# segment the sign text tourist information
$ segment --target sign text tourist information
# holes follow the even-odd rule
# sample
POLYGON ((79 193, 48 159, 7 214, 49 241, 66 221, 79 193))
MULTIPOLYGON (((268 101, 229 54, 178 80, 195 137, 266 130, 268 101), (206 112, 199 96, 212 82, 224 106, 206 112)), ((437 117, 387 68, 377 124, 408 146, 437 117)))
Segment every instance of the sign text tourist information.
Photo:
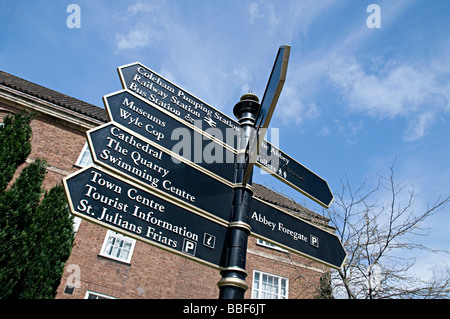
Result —
POLYGON ((296 253, 317 261, 336 269, 340 269, 345 261, 347 255, 338 237, 331 233, 321 229, 292 215, 282 211, 274 206, 263 202, 258 199, 253 198, 251 206, 249 223, 252 229, 252 233, 256 236, 296 253))
POLYGON ((131 182, 126 182, 121 178, 103 169, 90 166, 69 176, 64 179, 64 185, 72 214, 123 234, 202 263, 219 270, 223 264, 223 252, 227 229, 227 225, 210 219, 188 210, 180 207, 169 199, 150 192, 141 186, 131 182))
POLYGON ((188 161, 182 162, 171 154, 158 148, 157 144, 153 144, 133 135, 130 131, 113 123, 108 123, 89 131, 87 135, 94 163, 101 165, 141 184, 146 187, 170 197, 184 207, 188 205, 195 209, 201 210, 206 215, 211 214, 227 223, 231 212, 233 196, 233 187, 227 185, 201 170, 193 167, 188 161))

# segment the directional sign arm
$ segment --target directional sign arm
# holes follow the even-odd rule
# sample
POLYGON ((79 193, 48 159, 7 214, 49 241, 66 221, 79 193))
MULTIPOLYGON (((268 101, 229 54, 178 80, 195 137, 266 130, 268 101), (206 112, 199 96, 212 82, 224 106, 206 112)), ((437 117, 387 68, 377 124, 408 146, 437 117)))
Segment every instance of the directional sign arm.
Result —
POLYGON ((261 142, 260 148, 255 160, 257 166, 283 182, 316 202, 325 208, 329 208, 334 199, 333 195, 326 181, 322 178, 270 143, 265 140, 261 142))
POLYGON ((284 45, 279 48, 275 62, 270 75, 260 107, 257 113, 255 124, 255 133, 249 138, 249 142, 247 146, 247 151, 249 158, 249 165, 248 165, 244 176, 243 183, 247 183, 252 173, 256 155, 258 151, 258 141, 263 140, 271 119, 286 78, 288 64, 290 52, 290 45, 284 45))
POLYGON ((251 207, 249 223, 251 227, 253 235, 267 241, 298 254, 314 260, 336 269, 340 269, 343 265, 347 257, 347 255, 342 244, 337 236, 299 218, 285 212, 279 209, 275 206, 264 202, 256 198, 253 198, 251 207))
MULTIPOLYGON (((271 119, 273 113, 279 97, 283 88, 286 77, 289 58, 290 52, 290 45, 284 45, 279 48, 277 56, 267 85, 265 91, 263 98, 262 97, 261 107, 257 116, 257 121, 256 122, 257 128, 267 128, 271 119)), ((264 139, 264 136, 260 137, 264 139)))
POLYGON ((193 260, 214 268, 219 269, 223 266, 223 253, 227 229, 227 224, 198 214, 194 211, 181 207, 175 202, 129 181, 125 181, 118 176, 99 167, 90 166, 62 179, 71 213, 79 217, 107 228, 168 251, 193 260))

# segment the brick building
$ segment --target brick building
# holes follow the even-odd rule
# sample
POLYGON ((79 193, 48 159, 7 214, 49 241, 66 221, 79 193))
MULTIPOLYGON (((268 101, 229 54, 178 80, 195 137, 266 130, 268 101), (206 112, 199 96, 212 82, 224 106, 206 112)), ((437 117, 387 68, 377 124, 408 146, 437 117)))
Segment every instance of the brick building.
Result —
MULTIPOLYGON (((66 264, 56 298, 63 299, 105 298, 217 298, 219 294, 217 283, 221 278, 219 271, 152 246, 115 233, 92 223, 76 218, 74 227, 76 231, 76 235, 72 253, 66 264)), ((104 109, 0 71, 0 124, 6 115, 18 112, 23 109, 35 111, 37 115, 31 123, 32 131, 32 151, 27 160, 28 164, 38 157, 47 159, 49 166, 43 188, 48 189, 61 182, 61 179, 87 165, 91 159, 87 145, 85 132, 108 121, 107 115, 104 109)), ((316 295, 320 277, 329 268, 250 236, 248 245, 246 282, 249 286, 245 298, 311 298, 316 295)), ((254 196, 276 205, 283 210, 315 224, 329 231, 333 231, 326 218, 301 206, 292 200, 282 196, 261 185, 253 184, 254 196)))

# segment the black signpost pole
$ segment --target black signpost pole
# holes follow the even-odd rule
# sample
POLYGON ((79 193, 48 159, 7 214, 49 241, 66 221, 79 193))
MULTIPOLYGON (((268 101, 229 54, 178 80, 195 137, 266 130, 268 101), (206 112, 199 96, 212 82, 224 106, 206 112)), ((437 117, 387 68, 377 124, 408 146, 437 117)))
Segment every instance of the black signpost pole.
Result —
POLYGON ((236 186, 232 217, 228 230, 226 248, 226 260, 224 269, 221 271, 222 279, 217 283, 220 291, 218 299, 243 299, 248 286, 245 280, 247 274, 245 270, 246 266, 247 243, 251 228, 249 225, 249 218, 250 208, 253 192, 251 186, 251 176, 248 183, 243 184, 243 178, 248 164, 245 151, 249 140, 255 129, 254 127, 256 116, 260 106, 258 97, 251 93, 243 95, 240 100, 235 106, 233 110, 234 114, 237 118, 242 129, 242 133, 240 137, 236 167, 236 186))

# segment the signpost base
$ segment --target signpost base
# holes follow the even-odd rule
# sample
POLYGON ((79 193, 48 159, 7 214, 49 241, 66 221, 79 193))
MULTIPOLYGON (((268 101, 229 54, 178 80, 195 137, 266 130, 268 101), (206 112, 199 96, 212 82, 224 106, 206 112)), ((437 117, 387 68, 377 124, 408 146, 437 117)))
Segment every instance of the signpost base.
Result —
POLYGON ((247 247, 248 237, 251 231, 249 224, 249 214, 253 191, 251 187, 251 176, 248 183, 244 186, 242 183, 247 166, 245 149, 250 138, 254 131, 254 127, 256 116, 260 106, 258 98, 253 94, 249 93, 242 96, 240 102, 235 105, 233 112, 238 119, 243 133, 240 137, 238 155, 236 166, 236 184, 234 201, 232 219, 229 225, 227 237, 226 256, 226 266, 221 272, 222 278, 217 284, 220 290, 219 299, 243 299, 248 286, 245 280, 247 274, 245 270, 246 264, 247 247))

